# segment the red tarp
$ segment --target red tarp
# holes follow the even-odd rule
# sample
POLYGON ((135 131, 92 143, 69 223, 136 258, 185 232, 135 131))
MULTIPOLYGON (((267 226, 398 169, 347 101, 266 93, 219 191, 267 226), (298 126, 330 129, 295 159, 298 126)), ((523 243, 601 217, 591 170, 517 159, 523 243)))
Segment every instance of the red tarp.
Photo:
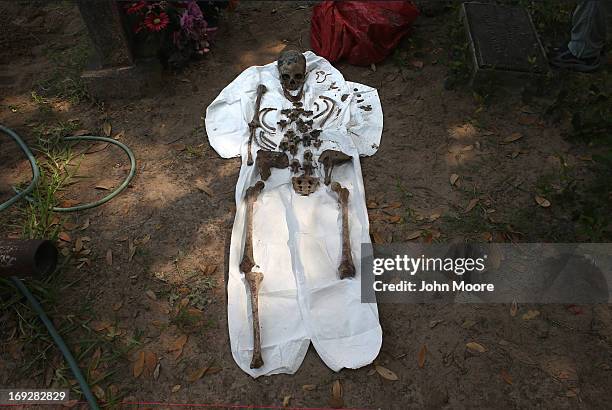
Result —
POLYGON ((311 23, 311 46, 316 53, 332 62, 345 58, 349 63, 356 65, 367 65, 382 61, 396 46, 402 37, 410 31, 412 24, 419 13, 416 7, 409 1, 331 1, 327 0, 314 7, 311 23))

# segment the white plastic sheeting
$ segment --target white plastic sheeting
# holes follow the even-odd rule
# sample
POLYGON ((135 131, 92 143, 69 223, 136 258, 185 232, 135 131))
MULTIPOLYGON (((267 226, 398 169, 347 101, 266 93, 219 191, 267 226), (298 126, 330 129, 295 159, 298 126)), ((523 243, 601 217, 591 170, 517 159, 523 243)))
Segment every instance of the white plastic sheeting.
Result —
MULTIPOLYGON (((358 368, 372 362, 380 350, 382 335, 376 304, 363 304, 360 300, 360 265, 361 243, 370 244, 367 212, 359 157, 375 154, 380 141, 383 123, 382 109, 377 91, 361 84, 349 82, 326 60, 306 51, 307 79, 304 87, 303 108, 316 114, 326 107, 319 96, 324 95, 334 99, 337 107, 324 125, 320 138, 323 142, 319 149, 310 146, 316 165, 319 154, 327 149, 336 149, 353 156, 353 160, 335 168, 331 179, 349 189, 349 219, 352 253, 357 273, 356 278, 339 280, 337 270, 340 263, 342 241, 341 214, 336 193, 323 184, 324 166, 318 165, 315 174, 320 176, 321 184, 316 192, 308 196, 300 196, 292 189, 290 169, 272 169, 272 173, 254 206, 253 237, 255 268, 264 274, 259 297, 259 306, 263 367, 250 370, 253 345, 253 337, 249 289, 239 266, 243 253, 245 237, 246 190, 260 179, 255 165, 246 166, 249 124, 253 116, 257 85, 263 84, 268 88, 262 99, 261 108, 278 108, 266 115, 267 123, 278 128, 276 123, 281 117, 280 110, 294 107, 283 95, 275 62, 262 66, 250 67, 229 84, 209 106, 206 113, 206 130, 211 146, 224 158, 241 156, 242 164, 236 190, 236 212, 230 247, 228 293, 228 325, 233 356, 240 368, 253 377, 297 371, 311 342, 326 365, 335 371, 345 368, 358 368)), ((266 136, 278 144, 285 133, 278 130, 266 136)), ((319 129, 324 115, 314 120, 313 129, 319 129)), ((300 146, 297 157, 301 161, 304 148, 300 146)), ((259 148, 253 143, 253 159, 259 148)))

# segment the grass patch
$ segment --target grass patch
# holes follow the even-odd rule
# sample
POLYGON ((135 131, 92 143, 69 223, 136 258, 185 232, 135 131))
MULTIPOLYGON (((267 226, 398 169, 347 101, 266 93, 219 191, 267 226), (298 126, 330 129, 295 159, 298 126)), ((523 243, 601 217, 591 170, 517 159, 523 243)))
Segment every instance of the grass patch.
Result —
MULTIPOLYGON (((32 130, 37 142, 33 147, 40 171, 40 179, 31 194, 31 201, 21 201, 9 210, 2 213, 2 217, 9 214, 12 228, 21 227, 21 236, 25 239, 43 238, 57 241, 63 222, 62 218, 51 209, 56 206, 64 188, 69 185, 79 166, 74 164, 76 156, 72 149, 72 143, 67 143, 62 140, 64 136, 71 135, 78 126, 77 122, 59 122, 53 125, 41 125, 32 130)), ((38 316, 9 280, 0 278, 0 309, 3 313, 0 336, 0 346, 10 346, 11 357, 24 363, 16 369, 13 380, 28 379, 34 380, 38 386, 45 387, 69 388, 75 393, 80 395, 80 388, 38 316)), ((53 320, 58 331, 67 340, 91 385, 107 384, 116 370, 116 362, 140 342, 133 338, 121 344, 117 337, 109 338, 94 331, 81 320, 63 313, 59 308, 66 287, 62 287, 62 270, 73 259, 69 248, 62 248, 70 252, 60 252, 60 264, 54 273, 39 279, 28 278, 25 283, 53 320), (91 367, 92 356, 98 348, 101 352, 99 357, 94 359, 100 364, 108 362, 110 370, 98 371, 91 367)), ((114 403, 121 397, 120 392, 109 387, 105 393, 105 406, 114 403)), ((94 316, 89 297, 79 311, 94 316)), ((10 354, 3 348, 3 355, 10 354)))
POLYGON ((50 74, 36 83, 36 89, 32 93, 34 101, 42 105, 47 98, 60 98, 74 104, 91 99, 81 78, 81 74, 87 63, 91 55, 92 49, 87 35, 79 36, 78 43, 72 47, 59 51, 52 49, 48 52, 47 56, 54 66, 54 68, 50 74))

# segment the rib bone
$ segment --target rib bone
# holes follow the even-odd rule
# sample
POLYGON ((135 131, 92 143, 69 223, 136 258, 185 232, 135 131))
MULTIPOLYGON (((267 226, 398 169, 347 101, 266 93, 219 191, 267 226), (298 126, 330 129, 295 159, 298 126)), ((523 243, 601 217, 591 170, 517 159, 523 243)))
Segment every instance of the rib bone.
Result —
POLYGON ((319 97, 325 101, 329 101, 331 104, 331 108, 323 119, 320 125, 319 125, 322 129, 325 124, 335 109, 336 105, 335 101, 332 99, 326 96, 321 96, 319 97))
POLYGON ((342 256, 338 271, 340 279, 343 279, 355 276, 355 269, 352 257, 351 249, 349 224, 348 217, 348 206, 349 190, 341 186, 338 182, 331 183, 331 189, 338 194, 338 201, 341 207, 342 217, 342 256))
POLYGON ((261 109, 259 117, 261 125, 274 133, 277 129, 273 127, 268 124, 265 119, 266 114, 272 111, 276 111, 278 109, 274 108, 265 108, 261 109))
POLYGON ((251 151, 252 149, 252 143, 255 136, 256 129, 261 126, 259 115, 261 103, 262 96, 267 90, 266 86, 260 83, 257 88, 257 93, 255 107, 252 121, 248 124, 250 133, 248 142, 248 146, 247 165, 250 166, 253 164, 253 160, 251 151))

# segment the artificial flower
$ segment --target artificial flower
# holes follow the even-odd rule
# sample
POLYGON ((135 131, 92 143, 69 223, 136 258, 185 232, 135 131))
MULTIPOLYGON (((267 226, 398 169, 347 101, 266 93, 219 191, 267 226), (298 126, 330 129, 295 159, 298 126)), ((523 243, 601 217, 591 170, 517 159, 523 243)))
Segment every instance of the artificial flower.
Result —
POLYGON ((126 5, 127 13, 129 15, 137 13, 144 8, 146 4, 144 0, 140 0, 140 1, 131 3, 126 5))
POLYGON ((159 31, 167 27, 169 23, 169 17, 167 13, 163 12, 157 13, 151 12, 147 14, 144 23, 150 31, 159 31))

